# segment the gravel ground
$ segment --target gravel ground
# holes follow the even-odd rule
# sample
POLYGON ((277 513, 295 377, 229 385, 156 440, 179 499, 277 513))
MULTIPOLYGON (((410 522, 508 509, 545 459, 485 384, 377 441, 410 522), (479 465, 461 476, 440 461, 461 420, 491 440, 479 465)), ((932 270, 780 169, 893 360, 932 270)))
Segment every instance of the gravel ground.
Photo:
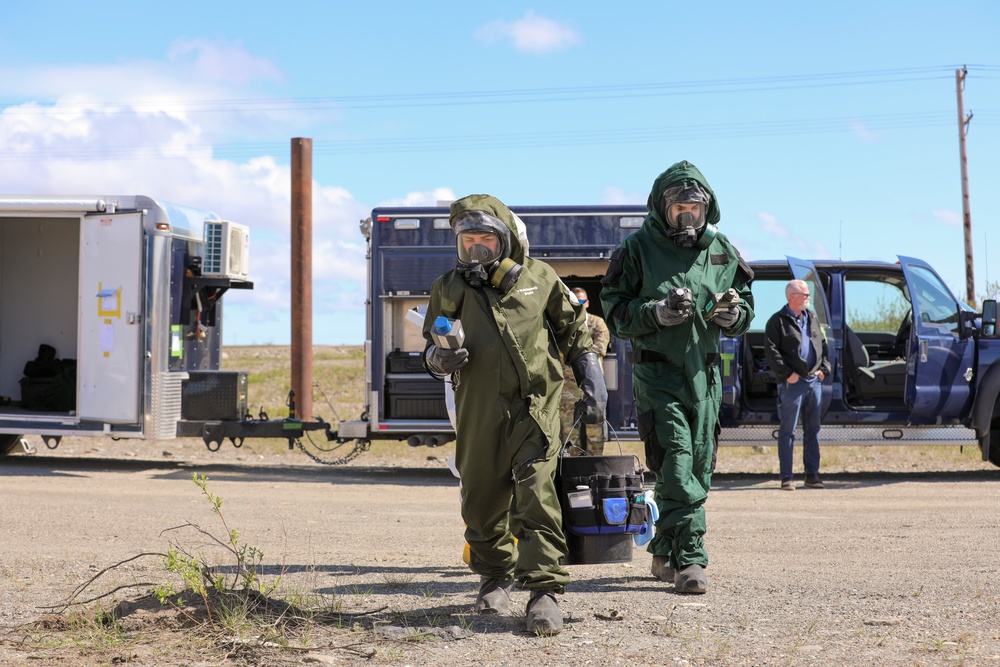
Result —
MULTIPOLYGON (((561 602, 567 628, 558 636, 543 639, 524 632, 525 592, 515 592, 512 613, 495 619, 470 615, 477 579, 461 562, 462 535, 457 482, 443 465, 448 450, 373 450, 346 467, 320 467, 300 454, 227 447, 211 455, 198 442, 136 443, 66 440, 55 455, 15 456, 0 463, 0 510, 4 534, 0 548, 0 665, 294 665, 305 664, 368 665, 1000 665, 1000 473, 967 450, 942 454, 935 448, 825 448, 825 490, 777 491, 774 450, 720 455, 720 469, 708 502, 709 593, 684 597, 649 576, 649 555, 637 547, 630 562, 570 566, 574 580, 561 602), (171 541, 202 552, 210 561, 231 571, 232 562, 194 530, 163 531, 189 521, 223 537, 227 533, 191 479, 192 472, 209 476, 208 489, 223 499, 222 515, 243 543, 263 549, 268 582, 283 574, 273 597, 325 612, 300 625, 218 623, 216 631, 196 630, 183 614, 143 596, 151 584, 172 580, 157 558, 139 558, 100 577, 78 596, 81 600, 128 585, 100 602, 108 610, 118 603, 116 623, 93 624, 95 603, 55 613, 76 588, 109 565, 144 552, 163 552, 171 541)), ((189 600, 185 612, 198 617, 197 600, 189 600)))

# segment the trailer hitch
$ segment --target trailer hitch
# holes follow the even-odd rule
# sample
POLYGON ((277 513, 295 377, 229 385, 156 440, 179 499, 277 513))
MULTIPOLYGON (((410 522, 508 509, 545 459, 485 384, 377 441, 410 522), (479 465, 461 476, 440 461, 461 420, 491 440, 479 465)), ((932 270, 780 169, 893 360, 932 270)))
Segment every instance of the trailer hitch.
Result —
POLYGON ((177 433, 178 437, 201 437, 208 449, 213 452, 218 450, 224 440, 228 439, 237 447, 241 447, 245 438, 282 438, 288 440, 290 447, 308 431, 322 430, 329 433, 330 424, 319 418, 306 422, 289 418, 278 420, 205 421, 182 420, 178 422, 177 433))

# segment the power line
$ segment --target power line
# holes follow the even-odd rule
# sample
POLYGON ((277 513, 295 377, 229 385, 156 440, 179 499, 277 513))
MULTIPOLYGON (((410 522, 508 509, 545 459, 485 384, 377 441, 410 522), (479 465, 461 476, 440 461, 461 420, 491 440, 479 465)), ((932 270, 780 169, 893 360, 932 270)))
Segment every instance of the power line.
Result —
MULTIPOLYGON (((314 138, 314 154, 339 155, 455 151, 514 148, 520 149, 580 145, 632 144, 690 140, 743 139, 776 136, 864 131, 871 132, 950 126, 953 120, 951 111, 884 114, 880 115, 782 119, 748 122, 632 128, 540 131, 513 133, 347 139, 314 138)), ((56 148, 48 147, 0 150, 0 161, 52 160, 159 159, 186 158, 199 154, 206 156, 236 158, 280 153, 287 149, 287 141, 276 142, 231 143, 170 146, 133 144, 120 146, 83 144, 56 148)), ((981 125, 997 124, 1000 111, 976 112, 981 125)))
POLYGON ((97 104, 52 102, 24 107, 12 102, 0 104, 7 107, 4 115, 17 116, 45 114, 52 109, 97 111, 112 109, 119 113, 144 113, 166 110, 191 113, 302 111, 325 111, 335 109, 377 109, 561 102, 603 99, 628 99, 687 95, 728 94, 913 82, 952 78, 955 65, 845 72, 757 77, 742 79, 716 79, 608 85, 468 91, 423 92, 400 94, 354 95, 292 98, 255 98, 192 100, 168 99, 137 99, 109 100, 97 104))
MULTIPOLYGON (((909 112, 864 116, 784 119, 752 122, 670 125, 661 127, 539 131, 524 133, 342 139, 314 139, 314 153, 332 155, 455 151, 514 148, 521 149, 576 145, 627 144, 693 140, 731 139, 844 132, 881 132, 950 125, 951 112, 909 112)), ((788 87, 804 88, 880 84, 902 81, 952 78, 953 71, 942 66, 833 73, 619 85, 461 92, 302 98, 283 100, 196 100, 171 102, 190 111, 234 111, 250 113, 297 108, 319 110, 326 105, 356 104, 356 108, 438 105, 494 104, 505 96, 508 103, 573 101, 603 97, 737 93, 788 87)), ((82 143, 75 145, 33 146, 30 135, 18 148, 16 136, 8 137, 6 150, 0 150, 0 161, 52 160, 163 159, 189 159, 194 155, 232 159, 284 153, 288 142, 204 143, 174 146, 125 144, 119 145, 82 143)), ((998 122, 1000 111, 976 110, 976 126, 991 126, 998 122)), ((57 106, 58 110, 87 109, 93 113, 112 113, 112 106, 96 107, 81 103, 57 106)), ((5 117, 23 113, 49 113, 53 108, 35 106, 4 110, 5 117)), ((140 102, 128 112, 141 113, 142 104, 163 113, 153 101, 140 102)), ((982 65, 971 66, 981 71, 1000 72, 1000 68, 982 65)))

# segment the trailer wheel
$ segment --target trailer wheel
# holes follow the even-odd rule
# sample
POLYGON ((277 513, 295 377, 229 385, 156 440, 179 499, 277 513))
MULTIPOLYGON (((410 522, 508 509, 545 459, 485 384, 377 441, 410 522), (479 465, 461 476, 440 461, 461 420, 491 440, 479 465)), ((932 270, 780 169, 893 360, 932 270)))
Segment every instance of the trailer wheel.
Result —
POLYGON ((20 440, 21 436, 16 434, 0 434, 0 456, 6 456, 16 451, 20 448, 20 440))

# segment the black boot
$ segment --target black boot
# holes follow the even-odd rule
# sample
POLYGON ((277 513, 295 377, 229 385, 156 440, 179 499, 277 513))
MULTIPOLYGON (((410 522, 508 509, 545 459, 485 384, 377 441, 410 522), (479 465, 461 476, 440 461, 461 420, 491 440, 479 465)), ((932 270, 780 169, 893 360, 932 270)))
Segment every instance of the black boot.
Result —
POLYGON ((691 564, 677 570, 675 574, 675 592, 683 594, 704 594, 707 590, 707 580, 704 567, 697 564, 691 564))
POLYGON ((510 595, 514 582, 510 580, 497 579, 481 576, 479 592, 475 604, 475 611, 480 614, 506 614, 509 608, 510 595))
POLYGON ((553 635, 562 631, 563 623, 562 615, 558 607, 554 592, 550 590, 537 590, 532 592, 526 607, 526 631, 541 635, 553 635))

